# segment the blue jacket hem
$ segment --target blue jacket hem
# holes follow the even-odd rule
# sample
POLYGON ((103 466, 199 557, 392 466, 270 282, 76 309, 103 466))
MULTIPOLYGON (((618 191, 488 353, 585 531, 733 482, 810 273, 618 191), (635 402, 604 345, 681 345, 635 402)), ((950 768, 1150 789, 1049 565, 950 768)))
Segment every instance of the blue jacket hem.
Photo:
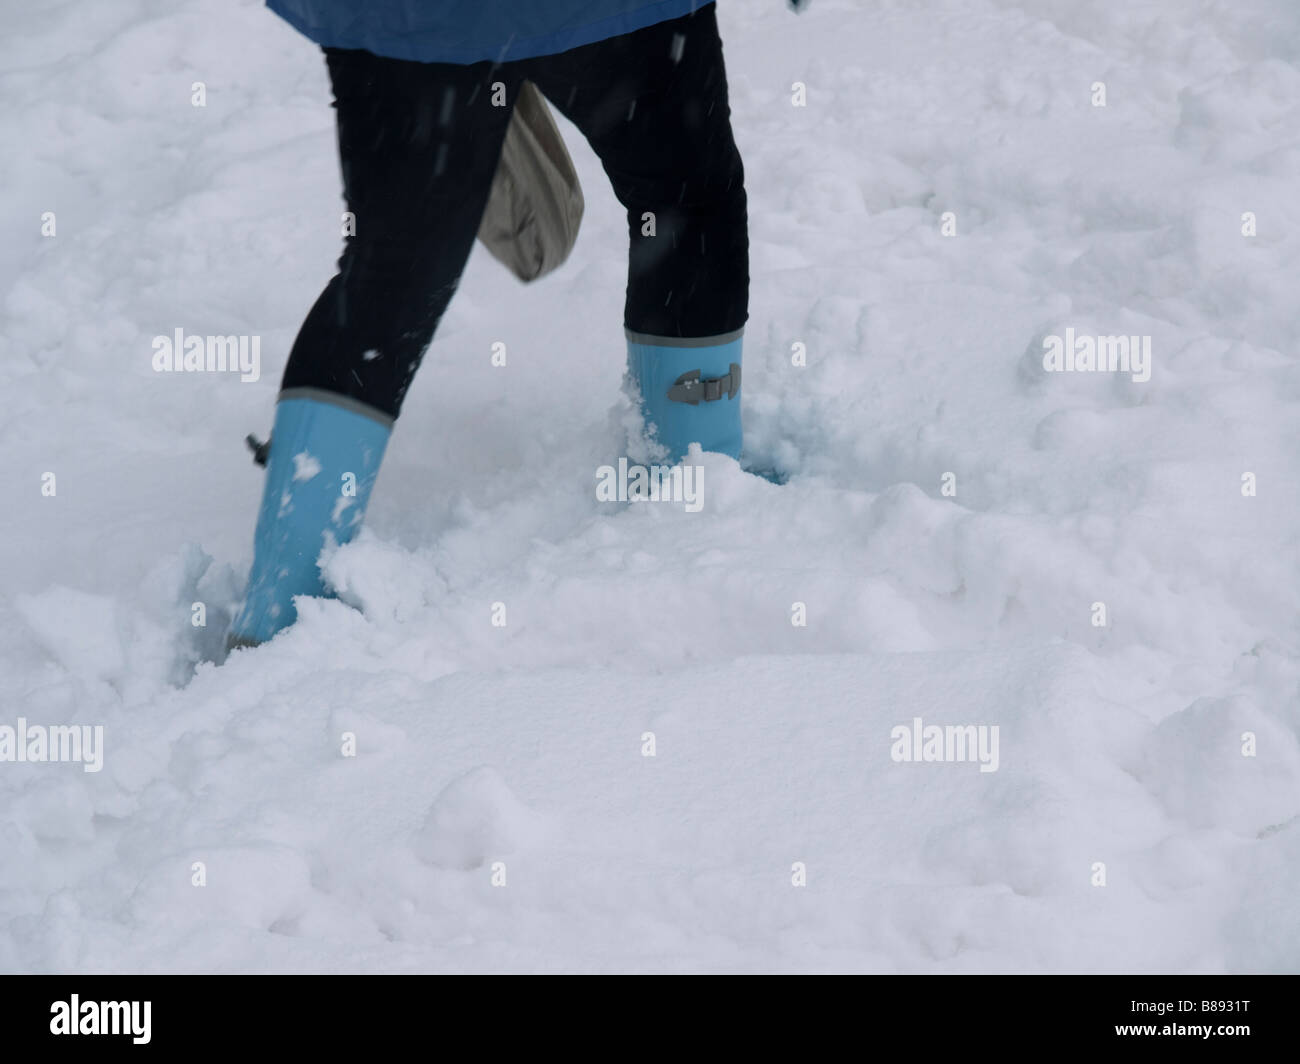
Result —
POLYGON ((631 32, 702 9, 715 0, 654 0, 634 10, 533 37, 489 43, 477 40, 449 40, 445 30, 424 30, 366 25, 363 19, 354 19, 347 25, 315 25, 295 11, 292 0, 267 0, 267 6, 301 33, 321 46, 345 49, 361 49, 384 57, 419 62, 444 62, 464 65, 487 60, 503 62, 554 54, 631 32))

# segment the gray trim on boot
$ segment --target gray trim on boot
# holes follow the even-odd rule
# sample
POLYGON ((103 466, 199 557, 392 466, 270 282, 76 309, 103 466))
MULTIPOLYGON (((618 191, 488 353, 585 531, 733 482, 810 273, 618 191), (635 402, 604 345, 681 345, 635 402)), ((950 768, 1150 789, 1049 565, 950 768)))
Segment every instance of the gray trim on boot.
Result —
POLYGON ((277 401, 288 399, 306 399, 331 404, 351 412, 368 418, 391 430, 396 420, 384 412, 349 396, 314 387, 298 387, 280 391, 277 401))
POLYGON ((724 334, 707 337, 664 337, 635 332, 625 327, 626 338, 630 342, 652 346, 683 348, 691 348, 720 346, 734 341, 742 336, 744 331, 743 327, 724 334))

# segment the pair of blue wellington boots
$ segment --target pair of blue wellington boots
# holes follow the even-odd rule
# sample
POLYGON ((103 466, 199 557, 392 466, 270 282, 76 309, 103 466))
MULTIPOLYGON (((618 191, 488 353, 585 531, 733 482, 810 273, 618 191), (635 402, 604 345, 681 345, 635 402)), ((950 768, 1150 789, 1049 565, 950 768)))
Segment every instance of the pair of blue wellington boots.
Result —
MULTIPOLYGON (((317 561, 324 548, 350 542, 360 528, 392 429, 393 418, 352 398, 313 388, 294 388, 280 393, 270 440, 264 445, 249 437, 258 461, 266 465, 267 477, 255 532, 254 559, 244 602, 226 639, 228 649, 262 644, 296 620, 295 596, 328 596, 317 561)), ((628 331, 628 379, 638 396, 647 432, 667 453, 666 462, 679 462, 691 443, 739 459, 742 441, 740 398, 741 333, 699 339, 655 337, 628 331)))

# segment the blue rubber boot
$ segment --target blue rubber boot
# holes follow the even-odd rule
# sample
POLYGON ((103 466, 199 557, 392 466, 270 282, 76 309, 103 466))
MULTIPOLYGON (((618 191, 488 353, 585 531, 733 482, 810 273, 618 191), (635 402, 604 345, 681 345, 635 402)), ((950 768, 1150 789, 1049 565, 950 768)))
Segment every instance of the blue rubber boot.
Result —
POLYGON ((227 647, 254 646, 267 641, 296 619, 294 595, 327 596, 317 561, 326 544, 349 542, 359 530, 393 424, 385 414, 349 398, 310 388, 299 388, 280 393, 271 439, 259 453, 266 457, 267 477, 255 535, 255 553, 245 600, 227 638, 227 647))
POLYGON ((739 460, 742 444, 742 426, 740 408, 741 331, 707 338, 664 338, 628 331, 628 378, 638 391, 647 434, 668 450, 668 461, 675 463, 684 456, 691 442, 699 442, 703 450, 726 454, 739 460))

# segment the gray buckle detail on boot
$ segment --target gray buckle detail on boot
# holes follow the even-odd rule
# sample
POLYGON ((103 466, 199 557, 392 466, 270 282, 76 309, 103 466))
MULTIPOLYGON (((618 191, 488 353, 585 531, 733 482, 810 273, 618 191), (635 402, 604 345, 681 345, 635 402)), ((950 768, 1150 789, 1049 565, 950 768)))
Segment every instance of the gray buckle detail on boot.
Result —
POLYGON ((718 378, 702 380, 700 370, 689 371, 681 375, 668 390, 667 396, 669 400, 697 406, 702 401, 716 401, 724 398, 734 398, 740 388, 741 376, 741 366, 731 362, 728 375, 718 378))
POLYGON ((257 465, 266 467, 271 443, 269 436, 265 442, 259 441, 253 433, 245 437, 245 443, 253 453, 253 460, 257 465))

